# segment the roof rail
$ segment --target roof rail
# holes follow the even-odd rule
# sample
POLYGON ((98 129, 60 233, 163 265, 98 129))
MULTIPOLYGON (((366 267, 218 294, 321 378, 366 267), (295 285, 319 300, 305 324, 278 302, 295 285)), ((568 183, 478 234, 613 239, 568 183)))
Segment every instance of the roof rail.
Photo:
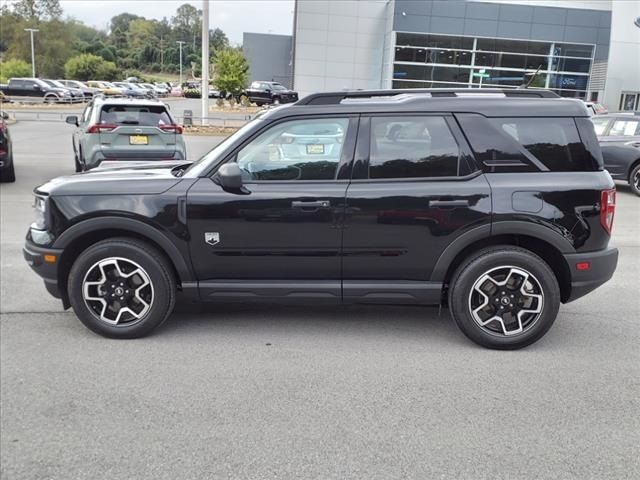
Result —
POLYGON ((544 98, 561 98, 556 93, 549 90, 527 89, 479 89, 459 88, 457 89, 404 89, 382 90, 349 90, 337 92, 322 92, 309 95, 299 100, 295 105, 321 105, 338 104, 343 100, 351 98, 389 97, 404 94, 430 94, 431 97, 456 97, 458 93, 467 95, 498 94, 502 94, 507 97, 544 98))

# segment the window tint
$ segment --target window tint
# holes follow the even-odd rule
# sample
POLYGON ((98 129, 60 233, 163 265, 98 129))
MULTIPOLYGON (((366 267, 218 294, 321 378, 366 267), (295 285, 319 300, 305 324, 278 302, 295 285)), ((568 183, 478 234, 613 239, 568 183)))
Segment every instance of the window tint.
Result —
POLYGON ((609 122, 609 118, 592 118, 592 120, 596 134, 597 135, 603 135, 609 122))
POLYGON ((369 177, 373 179, 380 178, 417 178, 451 176, 457 176, 458 170, 459 148, 443 117, 423 116, 402 117, 373 117, 371 123, 371 137, 369 171, 369 177))
POLYGON ((99 122, 105 124, 129 125, 152 126, 169 125, 173 122, 164 106, 141 105, 137 106, 133 105, 108 105, 103 107, 100 116, 99 122))
POLYGON ((613 124, 609 134, 612 136, 636 136, 640 135, 640 121, 636 120, 616 120, 613 124))
POLYGON ((330 180, 335 178, 341 156, 349 121, 347 118, 292 120, 276 125, 254 139, 237 154, 237 163, 244 172, 246 180, 330 180))
POLYGON ((495 126, 501 129, 516 141, 548 168, 552 171, 590 171, 599 169, 596 163, 586 150, 579 136, 575 122, 572 118, 496 118, 490 120, 495 126))

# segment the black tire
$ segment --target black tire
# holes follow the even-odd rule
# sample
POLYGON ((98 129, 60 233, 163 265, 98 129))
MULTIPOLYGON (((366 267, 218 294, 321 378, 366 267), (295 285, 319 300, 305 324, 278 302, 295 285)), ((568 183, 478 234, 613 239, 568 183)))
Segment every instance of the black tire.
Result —
POLYGON ((13 159, 11 159, 9 165, 1 169, 0 170, 0 182, 5 183, 11 183, 15 182, 16 177, 15 176, 15 172, 13 159))
POLYGON ((639 163, 633 167, 630 173, 629 178, 629 184, 632 192, 639 196, 640 196, 640 163, 639 163))
POLYGON ((174 308, 176 293, 176 281, 171 267, 165 257, 153 247, 137 239, 121 237, 102 241, 88 248, 78 256, 71 269, 68 280, 68 289, 71 306, 82 323, 92 331, 106 337, 123 339, 144 337, 165 322, 174 308), (108 298, 110 290, 115 285, 123 285, 119 292, 132 292, 129 297, 138 296, 127 304, 140 315, 131 319, 134 315, 127 313, 118 302, 118 298, 110 299, 111 305, 118 305, 118 316, 95 300, 85 300, 84 293, 85 281, 97 280, 92 275, 98 272, 106 281, 108 274, 115 275, 115 269, 108 265, 102 269, 98 266, 98 262, 115 261, 111 259, 118 259, 120 271, 133 275, 120 284, 121 279, 113 277, 99 287, 86 287, 93 290, 88 290, 88 297, 108 298), (136 302, 144 296, 148 306, 144 307, 136 302), (147 276, 148 284, 139 280, 144 280, 143 274, 147 276), (137 280, 146 287, 136 287, 137 280), (119 324, 110 323, 120 318, 119 324), (102 312, 107 320, 101 319, 102 312), (133 265, 128 271, 124 268, 133 265))
POLYGON ((75 171, 77 173, 82 171, 82 167, 80 161, 79 163, 78 154, 76 153, 74 153, 74 157, 75 171))
POLYGON ((544 260, 526 249, 506 245, 486 248, 477 252, 463 261, 454 274, 450 283, 448 300, 451 314, 457 325, 468 338, 480 345, 488 348, 505 350, 523 348, 537 341, 550 329, 558 314, 560 299, 558 282, 552 270, 544 260), (502 286, 496 286, 495 279, 508 282, 502 286), (487 272, 493 279, 481 280, 487 272), (522 321, 511 322, 520 318, 518 311, 522 311, 522 321), (491 295, 485 290, 495 290, 491 295), (518 303, 522 303, 522 308, 518 309, 518 303), (539 313, 528 313, 540 309, 539 313), (489 321, 492 317, 501 319, 489 321), (479 310, 482 305, 486 305, 483 310, 479 310), (472 309, 478 317, 476 321, 472 309), (531 276, 525 277, 522 272, 531 276), (510 286, 510 276, 513 282, 510 286), (481 322, 487 322, 483 327, 481 322))

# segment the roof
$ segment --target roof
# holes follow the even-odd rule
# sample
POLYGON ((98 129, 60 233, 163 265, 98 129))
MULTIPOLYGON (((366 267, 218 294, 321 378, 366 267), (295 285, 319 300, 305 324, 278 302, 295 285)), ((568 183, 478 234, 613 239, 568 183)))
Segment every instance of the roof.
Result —
POLYGON ((411 90, 385 90, 325 92, 308 96, 295 103, 272 109, 263 118, 273 119, 295 115, 322 114, 398 113, 476 113, 491 117, 590 117, 582 100, 563 98, 553 92, 545 90, 520 89, 413 89, 411 90))
POLYGON ((164 103, 159 99, 144 99, 121 96, 110 97, 106 97, 96 96, 95 101, 105 105, 114 104, 120 105, 124 104, 147 105, 153 106, 164 105, 164 103))

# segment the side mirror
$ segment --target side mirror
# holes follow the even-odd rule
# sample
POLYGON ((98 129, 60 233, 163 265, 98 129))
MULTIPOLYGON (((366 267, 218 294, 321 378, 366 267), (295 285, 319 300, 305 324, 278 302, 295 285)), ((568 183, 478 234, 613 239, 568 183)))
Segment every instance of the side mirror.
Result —
POLYGON ((214 178, 217 183, 225 189, 232 190, 237 190, 241 189, 243 184, 242 171, 237 163, 231 162, 233 163, 226 163, 219 168, 214 178))
POLYGON ((77 126, 79 126, 78 117, 76 116, 67 116, 65 120, 65 121, 67 124, 71 124, 77 126))

